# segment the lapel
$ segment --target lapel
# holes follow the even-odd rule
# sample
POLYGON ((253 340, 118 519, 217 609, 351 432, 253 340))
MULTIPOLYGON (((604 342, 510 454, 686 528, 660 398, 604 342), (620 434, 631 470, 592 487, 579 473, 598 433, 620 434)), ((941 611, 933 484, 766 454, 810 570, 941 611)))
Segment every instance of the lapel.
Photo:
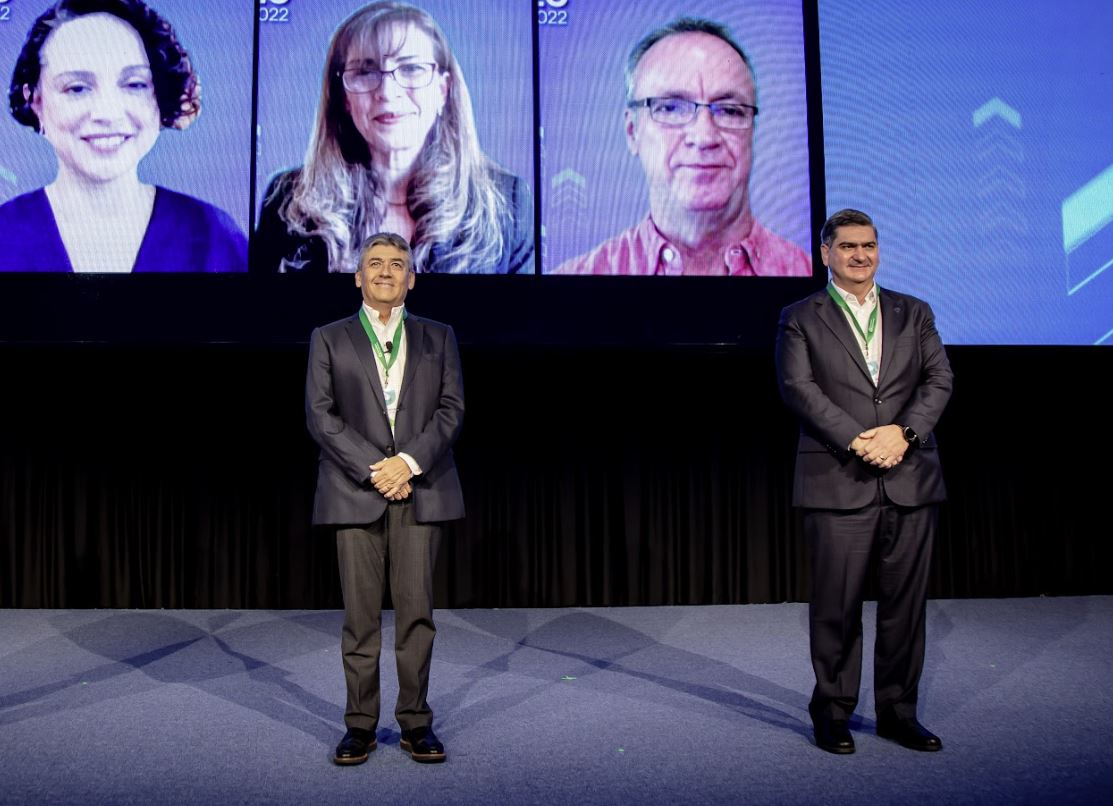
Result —
POLYGON ((360 320, 358 313, 347 322, 347 330, 360 363, 367 377, 368 382, 379 404, 379 410, 385 410, 386 404, 379 375, 379 370, 373 348, 360 320))
MULTIPOLYGON (((830 296, 825 288, 819 295, 816 301, 819 317, 837 338, 859 368, 870 386, 874 386, 873 381, 855 336, 841 308, 830 296)), ((881 312, 883 319, 883 338, 888 339, 888 319, 884 306, 881 312)), ((884 374, 884 355, 881 373, 884 374)))
POLYGON ((881 308, 883 343, 878 387, 882 387, 884 383, 894 372, 892 368, 898 358, 902 358, 897 351, 898 335, 905 329, 907 313, 906 305, 903 300, 883 290, 878 287, 879 301, 881 308))
POLYGON ((424 358, 424 325, 420 319, 410 314, 405 321, 406 357, 406 364, 399 399, 399 409, 406 399, 420 363, 424 358))

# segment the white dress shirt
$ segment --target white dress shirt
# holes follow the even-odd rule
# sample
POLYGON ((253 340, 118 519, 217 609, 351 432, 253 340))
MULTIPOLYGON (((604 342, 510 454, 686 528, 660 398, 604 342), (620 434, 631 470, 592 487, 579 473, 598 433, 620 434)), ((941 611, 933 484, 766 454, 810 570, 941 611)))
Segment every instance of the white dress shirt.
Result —
MULTIPOLYGON (((388 373, 376 355, 377 376, 381 386, 386 404, 389 424, 393 435, 407 356, 407 344, 404 325, 396 341, 395 332, 403 320, 404 306, 393 307, 386 323, 381 322, 378 313, 364 302, 363 309, 386 356, 397 355, 388 373), (392 342, 390 351, 387 351, 387 341, 392 342)), ((414 475, 422 473, 421 468, 411 456, 401 452, 397 454, 407 463, 414 475)))
POLYGON ((878 305, 878 289, 875 283, 864 297, 864 302, 860 303, 856 295, 832 284, 834 289, 846 302, 849 310, 840 307, 848 322, 864 358, 875 386, 878 384, 882 353, 882 319, 879 307, 875 331, 868 345, 861 334, 868 332, 868 323, 871 313, 878 305), (857 328, 848 321, 852 315, 858 324, 857 328))

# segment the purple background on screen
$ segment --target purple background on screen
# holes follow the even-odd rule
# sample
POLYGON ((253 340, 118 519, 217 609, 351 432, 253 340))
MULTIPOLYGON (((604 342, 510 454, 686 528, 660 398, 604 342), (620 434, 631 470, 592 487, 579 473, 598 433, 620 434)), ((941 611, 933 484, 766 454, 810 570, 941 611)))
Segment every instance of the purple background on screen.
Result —
MULTIPOLYGON (((472 100, 481 148, 496 163, 533 185, 532 38, 530 9, 524 0, 422 0, 411 4, 428 12, 443 30, 465 77, 472 100)), ((269 178, 278 171, 301 165, 317 113, 325 58, 332 33, 345 18, 368 3, 349 0, 288 0, 289 21, 261 23, 259 64, 257 193, 255 203, 258 211, 269 178)))
MULTIPOLYGON (((139 165, 140 179, 202 199, 226 211, 246 234, 248 228, 250 187, 250 138, 254 0, 154 0, 148 4, 171 23, 200 77, 202 92, 202 114, 186 131, 163 130, 156 144, 139 165)), ((57 161, 50 145, 29 128, 18 123, 5 111, 0 120, 0 202, 50 183, 57 173, 57 161)), ((47 0, 17 0, 4 5, 12 10, 8 19, 0 22, 0 50, 5 88, 9 85, 16 59, 34 19, 51 5, 47 0)))
POLYGON ((760 111, 754 133, 754 162, 750 181, 751 205, 756 217, 772 230, 811 253, 806 100, 802 16, 800 0, 766 0, 744 3, 733 0, 643 0, 637 3, 613 3, 600 0, 566 0, 566 24, 540 26, 540 92, 542 136, 542 272, 547 272, 640 221, 649 210, 641 164, 627 149, 623 129, 624 93, 623 68, 630 49, 644 34, 680 16, 700 16, 727 25, 750 58, 755 73, 760 111), (582 189, 576 181, 562 181, 555 189, 552 181, 568 168, 584 178, 582 189))

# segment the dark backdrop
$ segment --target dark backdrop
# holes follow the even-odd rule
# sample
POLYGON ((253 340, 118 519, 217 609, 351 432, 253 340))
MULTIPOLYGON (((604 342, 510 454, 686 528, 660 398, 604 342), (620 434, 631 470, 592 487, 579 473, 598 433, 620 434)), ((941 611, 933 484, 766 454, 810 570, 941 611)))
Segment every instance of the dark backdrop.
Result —
MULTIPOLYGON (((770 353, 722 348, 486 348, 464 346, 468 414, 457 454, 470 516, 449 529, 438 568, 438 606, 485 607, 743 603, 806 599, 808 575, 800 524, 789 503, 794 424, 778 402, 770 353)), ((0 607, 113 607, 312 608, 340 606, 333 542, 308 527, 316 461, 301 414, 305 346, 0 345, 0 607)), ((1078 348, 950 348, 957 389, 938 432, 951 501, 943 507, 930 593, 946 597, 1112 593, 1108 474, 1087 469, 1098 456, 1108 408, 1100 391, 1113 371, 1113 350, 1078 348)))

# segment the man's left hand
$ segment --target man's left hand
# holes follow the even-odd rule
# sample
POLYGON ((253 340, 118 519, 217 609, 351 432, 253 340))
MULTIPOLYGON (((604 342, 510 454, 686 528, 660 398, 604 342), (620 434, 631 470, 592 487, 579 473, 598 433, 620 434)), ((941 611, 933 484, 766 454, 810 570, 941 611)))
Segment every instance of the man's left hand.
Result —
POLYGON ((901 427, 895 424, 891 424, 866 430, 858 436, 863 442, 856 450, 857 456, 867 463, 883 469, 889 469, 900 463, 908 448, 908 444, 904 437, 901 427))
POLYGON ((396 494, 401 488, 406 483, 412 478, 413 474, 409 466, 401 456, 392 456, 369 466, 371 480, 376 490, 385 496, 389 494, 396 494))

